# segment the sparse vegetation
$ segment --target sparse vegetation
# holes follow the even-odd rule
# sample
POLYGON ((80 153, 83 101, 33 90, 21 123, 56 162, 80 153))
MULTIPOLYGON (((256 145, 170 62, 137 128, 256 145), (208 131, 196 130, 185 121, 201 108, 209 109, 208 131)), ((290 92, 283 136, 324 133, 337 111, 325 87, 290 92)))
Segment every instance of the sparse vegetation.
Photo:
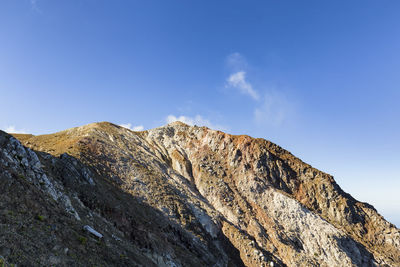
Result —
MULTIPOLYGON (((67 262, 74 266, 98 266, 141 265, 168 255, 159 253, 165 251, 174 251, 176 258, 187 266, 204 265, 204 257, 213 260, 220 255, 219 248, 209 246, 211 238, 218 240, 222 235, 224 243, 233 247, 223 252, 240 265, 252 266, 255 262, 273 266, 275 261, 274 252, 278 253, 284 263, 296 262, 300 266, 302 262, 290 253, 286 255, 278 251, 302 250, 303 244, 311 240, 306 234, 309 228, 302 228, 304 218, 310 219, 313 226, 318 227, 326 224, 306 216, 308 201, 303 207, 289 200, 292 194, 285 191, 297 187, 293 179, 298 173, 282 163, 280 154, 274 149, 248 137, 236 137, 215 133, 215 137, 207 137, 207 146, 197 149, 198 137, 193 138, 184 131, 178 131, 179 142, 175 135, 161 131, 155 135, 127 135, 106 124, 83 127, 75 134, 75 130, 67 131, 54 135, 31 137, 28 146, 41 152, 37 152, 42 172, 31 172, 32 164, 28 156, 28 164, 10 164, 6 166, 0 161, 0 168, 4 168, 12 178, 0 184, 9 195, 0 197, 3 217, 0 242, 12 242, 12 247, 6 249, 0 267, 10 267, 9 261, 20 265, 28 262, 36 266, 53 266, 60 262, 67 262), (106 238, 97 239, 81 227, 87 223, 106 238), (237 222, 229 223, 213 209, 214 204, 219 207, 237 222), (270 198, 264 199, 263 189, 286 206, 278 209, 270 198), (65 198, 52 198, 47 184, 62 192, 65 198), (224 140, 227 152, 220 158, 216 152, 221 144, 218 140, 224 140), (243 158, 232 165, 237 147, 241 149, 243 158), (77 209, 81 220, 76 220, 68 202, 70 197, 72 207, 77 209), (244 194, 252 197, 252 202, 248 202, 239 194, 237 185, 244 194), (274 156, 258 159, 258 154, 270 151, 274 156), (243 159, 261 161, 257 169, 243 159), (274 179, 265 190, 263 182, 268 181, 274 169, 274 179), (173 155, 180 166, 175 170, 169 155, 173 155), (278 183, 282 193, 267 189, 278 183), (153 137, 155 146, 147 146, 153 137), (297 221, 297 211, 304 215, 297 221), (95 185, 88 183, 89 178, 96 181, 95 185), (180 149, 168 151, 171 145, 180 149), (242 258, 234 258, 237 254, 235 247, 242 258), (269 235, 276 230, 277 236, 269 235), (241 144, 251 144, 243 148, 241 144), (264 244, 268 253, 264 253, 264 244), (69 155, 64 155, 67 148, 69 155), (140 143, 142 137, 147 139, 140 143), (164 135, 163 140, 157 138, 164 135), (151 154, 157 149, 156 155, 151 154)), ((299 181, 302 186, 296 192, 307 200, 309 191, 315 193, 317 203, 313 207, 323 212, 321 197, 314 191, 324 180, 321 175, 305 182, 299 181)), ((306 253, 307 262, 324 262, 327 258, 322 250, 316 248, 306 253)), ((338 207, 352 207, 346 198, 336 200, 338 207)), ((297 168, 297 160, 285 155, 283 159, 297 168)), ((372 228, 378 234, 382 225, 377 222, 372 228)), ((323 231, 312 232, 323 240, 325 235, 323 231)), ((326 237, 331 239, 338 236, 329 232, 326 237)), ((324 250, 336 244, 332 239, 324 250)), ((365 251, 360 251, 362 257, 370 255, 365 251)), ((376 247, 371 245, 372 250, 377 251, 376 247)), ((202 132, 192 136, 202 136, 202 132)), ((0 158, 3 149, 0 145, 0 158)), ((311 178, 317 174, 308 174, 311 178)))
POLYGON ((83 245, 86 245, 87 241, 87 238, 83 236, 78 236, 78 237, 79 242, 83 245))

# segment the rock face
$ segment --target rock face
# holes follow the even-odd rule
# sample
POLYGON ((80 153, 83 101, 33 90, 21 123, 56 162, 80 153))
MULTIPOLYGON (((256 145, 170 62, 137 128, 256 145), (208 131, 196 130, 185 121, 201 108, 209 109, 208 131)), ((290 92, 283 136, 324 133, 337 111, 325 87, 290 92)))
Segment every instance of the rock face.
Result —
POLYGON ((54 134, 41 136, 15 135, 17 139, 0 131, 0 255, 5 262, 23 265, 89 266, 93 265, 116 266, 400 266, 400 231, 378 214, 372 206, 357 201, 339 187, 331 176, 313 168, 271 142, 246 136, 235 136, 203 127, 192 127, 178 122, 148 131, 136 132, 105 122, 74 128, 54 134), (82 228, 87 226, 102 235, 98 238, 82 228))

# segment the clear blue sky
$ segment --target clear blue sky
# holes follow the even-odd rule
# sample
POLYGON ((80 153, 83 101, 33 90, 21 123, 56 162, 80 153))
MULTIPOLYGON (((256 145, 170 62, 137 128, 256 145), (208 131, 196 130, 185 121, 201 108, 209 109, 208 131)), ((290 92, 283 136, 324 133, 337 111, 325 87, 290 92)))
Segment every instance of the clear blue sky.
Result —
POLYGON ((234 1, 171 1, 33 0, 1 0, 0 8, 0 128, 29 132, 36 134, 53 132, 97 121, 109 121, 146 129, 156 127, 178 118, 187 122, 206 125, 236 134, 246 134, 271 140, 317 168, 332 174, 343 189, 358 199, 372 204, 390 221, 400 227, 400 103, 400 1, 234 1))

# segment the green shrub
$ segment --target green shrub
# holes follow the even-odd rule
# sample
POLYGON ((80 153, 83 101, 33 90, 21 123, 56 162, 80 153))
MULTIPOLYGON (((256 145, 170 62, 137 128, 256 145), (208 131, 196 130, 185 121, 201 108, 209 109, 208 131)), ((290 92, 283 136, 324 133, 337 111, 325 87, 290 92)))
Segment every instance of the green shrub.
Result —
POLYGON ((37 215, 36 218, 36 219, 40 221, 44 221, 45 217, 41 215, 37 215))

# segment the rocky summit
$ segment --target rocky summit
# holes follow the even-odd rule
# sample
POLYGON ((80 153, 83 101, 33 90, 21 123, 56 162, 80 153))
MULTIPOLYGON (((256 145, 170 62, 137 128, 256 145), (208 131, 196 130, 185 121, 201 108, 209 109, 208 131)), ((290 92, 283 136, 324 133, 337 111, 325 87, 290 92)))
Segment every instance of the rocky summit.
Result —
POLYGON ((106 122, 102 122, 70 129, 53 134, 36 136, 0 132, 0 266, 270 266, 400 266, 400 230, 386 220, 369 204, 360 202, 342 190, 332 177, 303 162, 284 149, 264 139, 256 139, 245 135, 235 136, 203 127, 191 126, 177 122, 152 130, 137 132, 106 122))

